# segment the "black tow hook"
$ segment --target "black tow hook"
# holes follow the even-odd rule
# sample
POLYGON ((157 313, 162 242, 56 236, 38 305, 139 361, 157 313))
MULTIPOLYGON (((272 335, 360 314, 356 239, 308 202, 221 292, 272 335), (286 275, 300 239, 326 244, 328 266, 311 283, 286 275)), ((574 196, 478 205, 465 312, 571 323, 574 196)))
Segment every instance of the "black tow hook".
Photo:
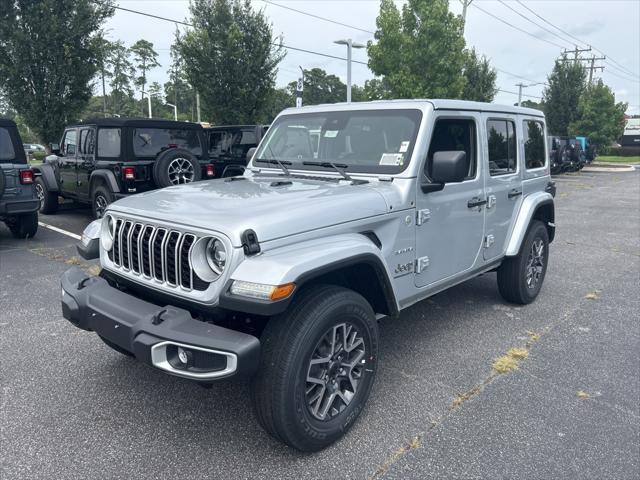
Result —
POLYGON ((163 314, 167 313, 167 311, 168 310, 164 309, 154 315, 153 316, 151 321, 153 325, 157 325, 161 324, 164 320, 162 317, 163 314))
POLYGON ((86 284, 92 277, 86 277, 79 282, 77 286, 77 290, 82 290, 84 287, 85 289, 86 284))

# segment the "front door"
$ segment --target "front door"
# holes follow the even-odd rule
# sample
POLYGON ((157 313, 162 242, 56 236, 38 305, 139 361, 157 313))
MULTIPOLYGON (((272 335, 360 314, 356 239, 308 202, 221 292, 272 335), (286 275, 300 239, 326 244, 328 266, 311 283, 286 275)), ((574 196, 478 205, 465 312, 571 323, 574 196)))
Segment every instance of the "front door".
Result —
POLYGON ((506 241, 522 198, 522 186, 516 126, 516 117, 507 115, 496 118, 489 115, 483 115, 487 128, 488 149, 487 153, 488 163, 488 174, 486 178, 486 193, 488 202, 486 206, 486 247, 483 253, 485 260, 490 260, 502 254, 505 250, 506 241))
POLYGON ((94 167, 95 157, 95 129, 91 127, 80 128, 77 161, 77 174, 78 196, 87 200, 90 194, 89 189, 89 183, 90 175, 94 167))
POLYGON ((77 153, 77 129, 72 128, 66 130, 64 134, 61 146, 61 155, 58 160, 60 177, 61 189, 64 195, 77 196, 77 176, 76 167, 77 161, 76 157, 77 153))
POLYGON ((479 139, 480 114, 462 113, 458 115, 450 113, 436 117, 428 153, 420 182, 430 179, 432 155, 439 151, 465 151, 469 166, 467 178, 462 182, 446 184, 442 190, 424 193, 419 186, 417 195, 416 250, 417 260, 415 270, 415 279, 417 287, 434 286, 439 282, 454 278, 473 268, 477 261, 482 246, 484 223, 484 210, 482 202, 485 198, 482 169, 478 167, 482 158, 479 139))

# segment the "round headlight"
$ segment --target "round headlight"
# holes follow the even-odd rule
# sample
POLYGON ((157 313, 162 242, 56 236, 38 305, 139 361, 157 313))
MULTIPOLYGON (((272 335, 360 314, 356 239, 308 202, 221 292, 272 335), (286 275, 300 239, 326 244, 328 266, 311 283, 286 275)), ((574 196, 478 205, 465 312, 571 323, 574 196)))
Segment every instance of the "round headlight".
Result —
POLYGON ((101 244, 103 248, 107 251, 111 250, 113 245, 114 233, 114 227, 115 223, 114 219, 110 215, 106 215, 102 221, 100 237, 101 244))
POLYGON ((224 270, 227 257, 227 253, 223 243, 219 239, 213 238, 208 241, 206 248, 206 258, 209 266, 216 274, 220 275, 224 270))

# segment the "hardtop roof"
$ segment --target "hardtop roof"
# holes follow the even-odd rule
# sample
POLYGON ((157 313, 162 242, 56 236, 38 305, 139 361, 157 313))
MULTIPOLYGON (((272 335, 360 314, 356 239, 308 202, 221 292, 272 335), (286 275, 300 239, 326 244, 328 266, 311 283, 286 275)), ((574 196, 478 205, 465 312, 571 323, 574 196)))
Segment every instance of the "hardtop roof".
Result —
POLYGON ((16 127, 16 126, 15 122, 9 119, 4 118, 0 118, 0 127, 16 127))
POLYGON ((198 123, 177 121, 161 119, 154 119, 138 117, 111 117, 107 118, 102 118, 88 119, 76 124, 69 125, 67 128, 77 126, 95 125, 99 127, 124 127, 128 126, 133 127, 161 128, 174 129, 185 129, 202 130, 202 126, 198 123))

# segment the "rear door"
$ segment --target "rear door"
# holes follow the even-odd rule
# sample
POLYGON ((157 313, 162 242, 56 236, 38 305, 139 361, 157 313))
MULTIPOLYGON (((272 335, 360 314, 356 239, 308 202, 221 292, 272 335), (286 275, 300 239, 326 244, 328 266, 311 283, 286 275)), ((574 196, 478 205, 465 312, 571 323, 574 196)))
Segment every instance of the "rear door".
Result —
POLYGON ((507 237, 516 215, 523 196, 522 183, 518 144, 517 119, 516 115, 497 114, 483 114, 487 133, 486 157, 489 162, 484 165, 488 173, 486 177, 486 220, 485 247, 483 251, 484 259, 488 261, 500 255, 504 252, 507 237))
POLYGON ((84 127, 79 130, 79 136, 77 162, 77 176, 78 196, 85 199, 89 198, 89 181, 91 173, 94 169, 95 157, 95 145, 96 133, 94 127, 84 127))
POLYGON ((77 156, 78 132, 76 128, 70 128, 65 130, 60 148, 60 156, 58 160, 62 193, 66 195, 77 196, 77 173, 76 169, 77 163, 77 156))

